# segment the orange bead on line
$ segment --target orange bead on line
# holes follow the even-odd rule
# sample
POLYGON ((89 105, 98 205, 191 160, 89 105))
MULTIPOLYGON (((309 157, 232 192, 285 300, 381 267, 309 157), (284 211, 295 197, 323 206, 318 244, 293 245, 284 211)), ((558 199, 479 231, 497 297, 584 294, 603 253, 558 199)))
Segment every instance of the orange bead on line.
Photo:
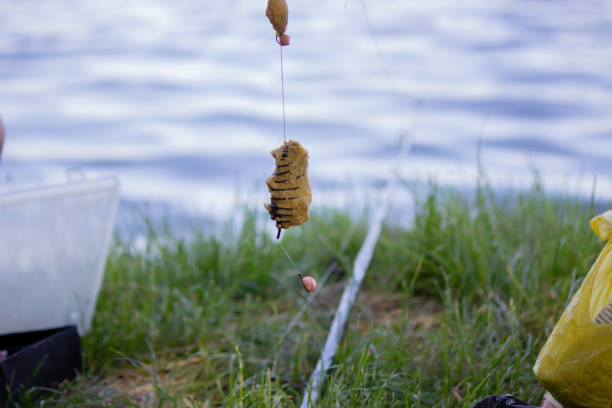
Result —
POLYGON ((305 276, 302 280, 303 285, 307 292, 312 292, 316 289, 317 283, 315 279, 309 276, 305 276))
POLYGON ((277 35, 277 41, 281 46, 285 46, 290 45, 290 37, 288 34, 284 34, 279 37, 277 35))

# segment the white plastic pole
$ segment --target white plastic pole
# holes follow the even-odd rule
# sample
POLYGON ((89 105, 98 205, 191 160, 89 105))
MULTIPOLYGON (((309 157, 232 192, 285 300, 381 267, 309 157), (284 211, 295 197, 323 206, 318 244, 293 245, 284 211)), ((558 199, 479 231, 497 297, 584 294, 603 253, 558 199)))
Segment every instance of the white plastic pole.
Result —
POLYGON ((381 204, 375 208, 371 220, 369 229, 363 244, 356 258, 353 270, 353 274, 344 291, 331 326, 325 345, 320 358, 312 374, 304 393, 300 408, 309 408, 314 407, 319 395, 319 391, 325 379, 326 372, 330 367, 336 351, 337 346, 344 330, 350 310, 358 292, 371 258, 380 233, 387 206, 387 194, 386 193, 381 204))

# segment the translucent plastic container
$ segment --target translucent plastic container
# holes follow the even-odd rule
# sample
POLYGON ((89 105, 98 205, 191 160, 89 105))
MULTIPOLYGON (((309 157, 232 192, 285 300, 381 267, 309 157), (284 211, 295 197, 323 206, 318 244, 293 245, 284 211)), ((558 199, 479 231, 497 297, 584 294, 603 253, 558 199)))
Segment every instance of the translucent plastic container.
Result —
POLYGON ((95 180, 72 182, 62 185, 0 194, 0 334, 5 334, 56 328, 71 325, 76 325, 81 335, 89 331, 98 293, 101 285, 108 247, 113 231, 118 201, 119 182, 113 177, 95 180))

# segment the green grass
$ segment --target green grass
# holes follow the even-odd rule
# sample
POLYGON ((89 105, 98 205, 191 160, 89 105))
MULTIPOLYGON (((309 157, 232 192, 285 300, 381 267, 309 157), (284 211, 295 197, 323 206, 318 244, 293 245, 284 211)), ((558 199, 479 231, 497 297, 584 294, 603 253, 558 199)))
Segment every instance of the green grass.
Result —
MULTIPOLYGON (((321 407, 468 407, 487 395, 507 392, 536 404, 543 392, 530 370, 538 353, 573 291, 579 284, 602 247, 588 226, 588 220, 598 212, 593 205, 566 197, 550 198, 537 183, 529 192, 494 195, 486 185, 467 195, 433 186, 425 193, 418 194, 414 227, 408 230, 386 223, 321 400, 321 407)), ((262 220, 246 209, 246 222, 238 229, 229 224, 223 239, 204 231, 185 242, 150 232, 146 251, 135 251, 128 242, 116 242, 110 254, 91 332, 83 338, 84 370, 77 380, 43 396, 30 392, 14 406, 43 406, 262 407, 290 407, 299 405, 302 391, 322 349, 342 285, 365 236, 367 225, 338 211, 316 210, 307 224, 284 233, 283 243, 302 271, 320 278, 327 269, 331 272, 318 297, 310 306, 289 261, 273 238, 256 227, 262 220)))

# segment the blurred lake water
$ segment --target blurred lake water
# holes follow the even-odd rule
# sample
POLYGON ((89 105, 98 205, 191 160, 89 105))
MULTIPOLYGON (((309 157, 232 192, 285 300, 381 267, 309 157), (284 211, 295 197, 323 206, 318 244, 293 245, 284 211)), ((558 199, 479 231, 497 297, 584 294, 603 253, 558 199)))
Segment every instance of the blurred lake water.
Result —
MULTIPOLYGON (((283 48, 288 139, 297 139, 309 150, 313 205, 347 205, 357 192, 396 172, 411 181, 432 178, 445 185, 468 186, 476 181, 479 149, 481 163, 494 186, 523 188, 531 184, 535 168, 550 191, 589 196, 597 178, 596 198, 612 200, 612 1, 476 0, 458 1, 448 0, 335 0, 323 2, 289 0, 291 46, 283 48), (410 154, 398 162, 399 136, 408 135, 414 143, 410 154)), ((0 186, 43 184, 61 179, 66 168, 81 167, 89 176, 118 175, 124 200, 170 203, 178 208, 219 217, 227 216, 237 201, 259 206, 268 198, 264 182, 274 168, 269 152, 282 142, 279 48, 264 13, 267 1, 55 0, 44 1, 0 1, 0 111, 8 132, 0 174, 0 186)))

